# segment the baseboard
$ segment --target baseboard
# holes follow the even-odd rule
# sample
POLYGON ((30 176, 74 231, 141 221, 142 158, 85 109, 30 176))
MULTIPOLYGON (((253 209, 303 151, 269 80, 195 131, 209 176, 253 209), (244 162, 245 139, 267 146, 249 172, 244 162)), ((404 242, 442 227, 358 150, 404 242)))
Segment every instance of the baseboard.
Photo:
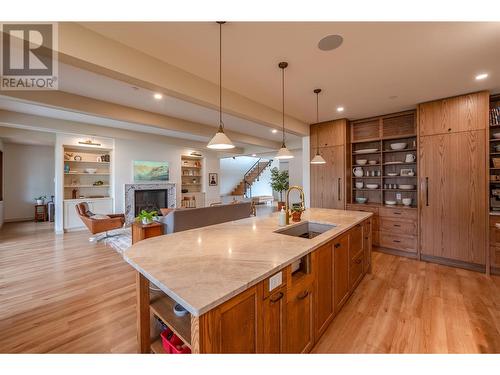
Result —
POLYGON ((19 222, 35 221, 33 220, 36 218, 32 217, 28 217, 30 218, 20 218, 8 219, 4 219, 4 223, 19 222))
POLYGON ((373 251, 376 251, 392 255, 401 256, 413 259, 418 259, 418 254, 416 253, 411 253, 404 251, 379 247, 374 246, 372 247, 373 251))
POLYGON ((500 268, 492 266, 490 268, 490 273, 494 275, 500 275, 500 268))
POLYGON ((478 264, 470 263, 462 261, 449 259, 435 256, 425 255, 421 254, 421 260, 429 262, 436 263, 447 266, 455 267, 485 273, 486 271, 486 266, 478 264))

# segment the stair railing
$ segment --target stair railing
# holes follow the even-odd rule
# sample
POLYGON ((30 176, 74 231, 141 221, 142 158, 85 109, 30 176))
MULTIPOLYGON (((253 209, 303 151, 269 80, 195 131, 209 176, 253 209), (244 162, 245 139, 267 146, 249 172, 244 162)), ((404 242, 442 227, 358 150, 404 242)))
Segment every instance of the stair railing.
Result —
POLYGON ((261 173, 271 164, 273 160, 272 159, 268 160, 265 166, 261 167, 261 158, 259 158, 251 167, 245 174, 243 179, 244 183, 244 189, 245 193, 244 194, 246 198, 252 197, 252 185, 254 181, 250 181, 249 176, 251 173, 255 172, 254 168, 256 168, 257 174, 257 179, 258 179, 261 173))

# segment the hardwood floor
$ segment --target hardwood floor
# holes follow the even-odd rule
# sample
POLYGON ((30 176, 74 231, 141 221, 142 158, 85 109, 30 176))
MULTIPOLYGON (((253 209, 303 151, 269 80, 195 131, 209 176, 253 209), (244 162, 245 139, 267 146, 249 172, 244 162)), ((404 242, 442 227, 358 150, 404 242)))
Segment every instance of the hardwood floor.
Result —
POLYGON ((55 235, 50 223, 6 223, 0 233, 0 353, 116 353, 136 352, 135 287, 135 274, 130 266, 115 251, 100 244, 88 243, 89 233, 85 231, 69 233, 64 235, 55 235))
POLYGON ((366 276, 349 301, 331 324, 313 350, 317 353, 500 353, 500 276, 487 277, 481 273, 443 266, 375 252, 373 256, 373 273, 366 276))
MULTIPOLYGON (((135 274, 115 251, 100 244, 88 243, 88 232, 74 232, 61 236, 55 235, 49 223, 8 223, 0 232, 0 353, 136 353, 135 274)), ((365 278, 312 351, 318 353, 448 353, 500 352, 500 277, 496 276, 489 278, 479 273, 437 265, 374 252, 373 273, 365 278)))

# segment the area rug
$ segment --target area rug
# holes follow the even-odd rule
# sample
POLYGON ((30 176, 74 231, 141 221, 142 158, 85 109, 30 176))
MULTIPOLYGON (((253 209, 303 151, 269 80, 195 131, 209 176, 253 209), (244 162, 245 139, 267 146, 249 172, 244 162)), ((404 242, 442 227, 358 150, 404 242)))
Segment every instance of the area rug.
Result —
POLYGON ((123 228, 118 230, 109 232, 110 237, 104 239, 103 242, 104 243, 112 248, 120 254, 121 254, 132 245, 131 227, 126 227, 128 228, 123 228))

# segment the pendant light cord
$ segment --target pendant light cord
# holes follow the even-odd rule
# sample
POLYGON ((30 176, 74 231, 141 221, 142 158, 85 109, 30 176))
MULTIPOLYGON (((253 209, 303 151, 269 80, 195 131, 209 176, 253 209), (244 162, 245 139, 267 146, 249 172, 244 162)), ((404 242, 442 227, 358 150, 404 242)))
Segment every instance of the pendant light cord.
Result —
POLYGON ((219 132, 223 132, 222 111, 222 22, 220 22, 219 25, 219 132))
MULTIPOLYGON (((319 123, 319 92, 316 92, 317 110, 317 119, 316 123, 319 123)), ((319 131, 316 131, 317 135, 317 154, 319 154, 319 131)))
POLYGON ((285 104, 285 91, 284 84, 285 86, 284 79, 284 72, 285 68, 282 68, 282 147, 285 148, 285 110, 284 112, 285 104))

